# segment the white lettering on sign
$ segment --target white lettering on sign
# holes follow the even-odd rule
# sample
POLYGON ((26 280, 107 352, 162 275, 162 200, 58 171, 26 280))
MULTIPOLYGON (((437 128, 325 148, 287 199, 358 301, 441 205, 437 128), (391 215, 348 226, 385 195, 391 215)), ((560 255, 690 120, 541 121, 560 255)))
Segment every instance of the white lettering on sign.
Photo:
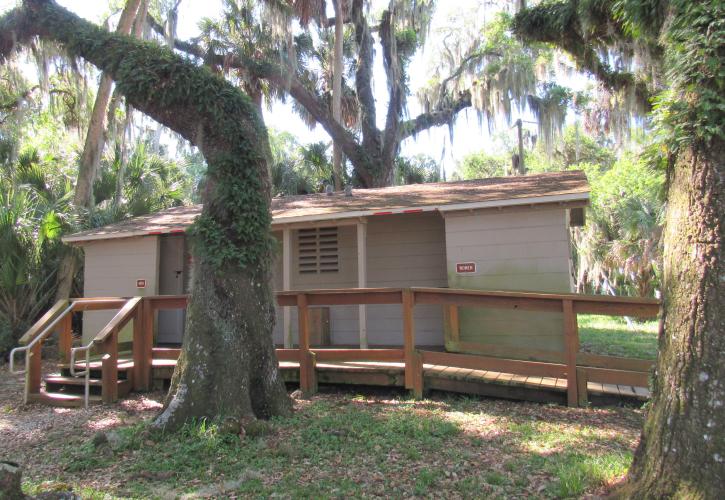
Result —
POLYGON ((137 279, 136 282, 136 287, 140 289, 145 289, 146 287, 146 280, 144 279, 137 279))
POLYGON ((456 272, 460 274, 476 273, 476 263, 474 262, 466 262, 464 263, 456 263, 456 272))

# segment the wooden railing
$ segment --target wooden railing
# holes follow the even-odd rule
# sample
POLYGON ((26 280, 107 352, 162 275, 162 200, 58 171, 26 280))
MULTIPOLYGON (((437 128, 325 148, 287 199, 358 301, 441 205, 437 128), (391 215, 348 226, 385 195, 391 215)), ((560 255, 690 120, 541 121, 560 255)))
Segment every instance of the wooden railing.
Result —
MULTIPOLYGON (((433 288, 369 288, 365 289, 333 289, 277 292, 277 305, 284 307, 297 307, 299 340, 297 349, 276 349, 279 362, 299 362, 301 390, 309 395, 317 390, 316 363, 358 361, 404 363, 404 385, 420 398, 425 388, 424 365, 437 365, 531 376, 565 378, 567 382, 567 403, 574 406, 587 401, 587 381, 647 387, 652 361, 596 355, 580 352, 577 313, 653 318, 659 314, 660 304, 657 300, 570 294, 556 294, 521 292, 502 292, 433 288), (309 306, 361 305, 401 305, 402 348, 358 349, 335 348, 315 349, 310 346, 309 306), (476 307, 528 311, 558 312, 563 314, 564 349, 560 351, 513 348, 498 345, 464 342, 460 340, 459 307, 476 307), (445 327, 457 352, 441 352, 425 350, 416 346, 414 316, 415 305, 438 305, 444 308, 445 327)), ((134 390, 149 390, 152 382, 154 314, 157 310, 186 308, 188 296, 153 296, 130 298, 94 298, 72 299, 72 312, 111 309, 120 310, 91 342, 102 357, 103 401, 117 400, 118 362, 118 333, 133 320, 133 360, 132 385, 134 390)), ((56 304, 22 337, 21 343, 30 343, 67 308, 67 301, 56 304)), ((60 336, 59 348, 62 358, 68 361, 72 347, 71 315, 69 311, 56 325, 60 336)), ((40 390, 40 341, 32 347, 27 386, 36 393, 40 390)))
POLYGON ((113 378, 113 372, 117 372, 116 364, 111 363, 114 355, 117 362, 117 334, 130 318, 126 318, 128 307, 132 309, 140 302, 141 298, 127 298, 114 297, 110 298, 82 298, 59 301, 40 318, 19 340, 20 345, 33 345, 28 355, 29 359, 26 375, 26 396, 39 394, 41 386, 41 364, 42 344, 50 334, 57 333, 59 337, 58 346, 60 359, 67 363, 71 361, 72 339, 72 316, 74 312, 120 309, 119 313, 112 320, 94 339, 92 345, 102 347, 104 357, 103 372, 109 376, 104 378, 104 400, 112 401, 113 393, 107 392, 117 390, 115 384, 112 389, 106 387, 105 380, 113 378), (55 324, 53 330, 43 334, 49 326, 55 324), (106 356, 110 357, 109 361, 105 361, 106 356))
POLYGON ((578 313, 654 318, 659 314, 660 302, 648 299, 566 294, 490 291, 432 288, 414 288, 406 289, 388 288, 380 289, 309 290, 277 293, 277 303, 281 306, 297 306, 299 322, 299 354, 287 349, 283 356, 287 359, 296 358, 300 364, 300 384, 303 392, 314 392, 316 388, 315 365, 322 355, 328 361, 362 360, 371 361, 402 361, 405 365, 405 386, 420 398, 424 389, 423 367, 427 364, 544 377, 567 378, 567 403, 573 406, 587 401, 587 381, 647 387, 649 371, 652 365, 650 361, 594 355, 579 352, 578 313), (350 350, 334 350, 333 354, 324 350, 311 350, 309 343, 308 307, 314 305, 352 305, 357 304, 400 304, 402 309, 403 343, 402 357, 398 358, 400 351, 392 349, 350 350), (550 351, 504 348, 500 346, 460 342, 458 312, 460 306, 529 311, 558 312, 563 314, 564 326, 564 351, 550 351), (416 349, 413 308, 419 304, 433 304, 445 307, 446 327, 461 350, 478 352, 478 354, 427 351, 416 349))

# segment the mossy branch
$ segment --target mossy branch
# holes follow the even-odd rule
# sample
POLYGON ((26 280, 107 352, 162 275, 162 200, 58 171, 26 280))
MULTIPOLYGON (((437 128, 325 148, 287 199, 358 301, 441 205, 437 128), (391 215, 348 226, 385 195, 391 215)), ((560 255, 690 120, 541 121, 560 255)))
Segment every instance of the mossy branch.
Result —
POLYGON ((631 41, 630 37, 612 11, 612 2, 588 2, 586 6, 589 10, 587 14, 591 20, 585 27, 581 21, 579 10, 582 6, 578 0, 545 1, 534 7, 523 9, 514 18, 512 26, 514 32, 523 42, 534 43, 550 43, 569 53, 581 69, 588 72, 612 90, 630 90, 634 92, 638 103, 645 111, 650 110, 652 95, 645 82, 637 79, 633 73, 615 70, 599 56, 595 47, 614 45, 625 40, 631 41))
POLYGON ((60 7, 53 0, 26 0, 21 8, 14 9, 0 19, 0 58, 7 58, 18 44, 27 44, 35 37, 55 41, 65 48, 70 56, 83 58, 111 76, 130 104, 162 124, 174 130, 200 149, 208 163, 208 179, 204 210, 194 228, 196 254, 209 260, 218 271, 230 264, 250 269, 266 269, 271 252, 269 200, 270 196, 268 161, 270 155, 266 130, 250 99, 222 78, 180 57, 164 47, 108 32, 60 7))

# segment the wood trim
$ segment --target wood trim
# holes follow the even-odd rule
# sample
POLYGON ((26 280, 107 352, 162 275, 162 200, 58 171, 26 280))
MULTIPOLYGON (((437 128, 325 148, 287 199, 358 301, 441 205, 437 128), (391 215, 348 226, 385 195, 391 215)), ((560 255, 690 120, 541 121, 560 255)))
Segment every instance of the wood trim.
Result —
MULTIPOLYGON (((347 305, 370 304, 398 304, 402 303, 402 289, 398 288, 371 288, 357 289, 354 288, 350 289, 342 289, 308 290, 304 291, 308 298, 308 305, 347 305)), ((278 306, 292 306, 296 305, 296 297, 299 291, 292 291, 288 292, 276 292, 278 306)))
POLYGON ((19 340, 19 345, 26 345, 32 341, 57 315, 57 314, 68 306, 68 300, 59 300, 39 319, 31 327, 19 340))
POLYGON ((573 293, 556 293, 534 292, 519 291, 475 290, 444 288, 422 287, 412 287, 411 290, 416 293, 423 292, 421 293, 429 292, 439 294, 462 294, 474 296, 487 296, 517 298, 546 299, 564 300, 568 299, 580 302, 584 301, 589 302, 620 303, 650 305, 660 305, 661 301, 654 299, 616 296, 594 295, 588 295, 573 293))
POLYGON ((72 299, 74 313, 75 311, 93 311, 97 310, 120 309, 126 304, 129 298, 85 298, 81 299, 72 299))
POLYGON ((453 291, 442 289, 421 291, 417 289, 413 289, 415 296, 416 303, 425 304, 436 304, 481 307, 488 307, 500 309, 558 312, 562 311, 561 299, 557 298, 514 296, 488 294, 470 293, 472 291, 453 291))
MULTIPOLYGON (((367 224, 359 221, 356 226, 357 244, 358 287, 363 288, 367 287, 367 224)), ((359 304, 358 308, 359 326, 359 341, 361 349, 368 349, 367 319, 367 313, 365 304, 359 304)))
POLYGON ((562 378, 566 377, 566 365, 550 363, 506 359, 482 356, 429 351, 421 351, 423 364, 428 364, 480 370, 495 371, 523 375, 562 378))
POLYGON ((654 360, 608 356, 579 352, 577 355, 577 365, 587 367, 604 368, 620 370, 643 372, 650 372, 654 366, 654 360))
POLYGON ((333 361, 337 361, 341 362, 348 361, 381 361, 400 362, 404 361, 404 350, 400 349, 312 349, 316 356, 316 362, 333 361))
POLYGON ((60 359, 64 362, 69 362, 72 348, 72 312, 68 312, 59 324, 59 337, 58 346, 60 359))
POLYGON ((403 326, 404 348, 405 372, 405 388, 409 389, 413 388, 414 378, 414 368, 413 364, 415 349, 415 335, 414 312, 415 298, 413 294, 410 290, 402 290, 402 306, 403 326))
POLYGON ((290 349, 285 348, 283 349, 276 349, 275 351, 277 358, 279 362, 300 362, 300 349, 294 349, 290 348, 290 349))
POLYGON ((109 338, 120 331, 133 317, 137 308, 144 298, 141 297, 135 297, 126 301, 125 305, 121 308, 106 326, 94 337, 93 342, 97 344, 104 343, 108 337, 109 338))
POLYGON ((145 328, 145 319, 146 311, 149 307, 147 301, 142 301, 136 309, 133 319, 133 336, 132 353, 134 362, 133 373, 133 386, 134 390, 148 390, 150 387, 150 376, 153 359, 153 338, 150 343, 148 337, 152 337, 153 333, 145 328))
POLYGON ((588 381, 609 384, 626 385, 640 387, 649 387, 649 373, 600 368, 582 367, 580 369, 585 371, 588 381))
MULTIPOLYGON (((463 353, 478 354, 488 356, 533 361, 564 364, 566 359, 565 352, 524 348, 494 344, 490 344, 466 342, 460 342, 450 346, 463 353)), ((454 349, 448 349, 453 351, 454 349)))
POLYGON ((567 401, 568 405, 573 407, 578 405, 578 394, 576 358, 579 347, 578 329, 577 318, 572 300, 563 300, 564 324, 564 336, 567 370, 567 401))
MULTIPOLYGON (((282 267, 282 286, 285 291, 291 290, 292 245, 291 240, 291 229, 285 228, 283 232, 282 267)), ((283 336, 285 348, 291 348, 293 343, 291 323, 291 310, 287 307, 283 307, 283 336)))
POLYGON ((178 359, 181 353, 181 348, 164 348, 154 347, 152 350, 152 355, 153 359, 172 359, 170 360, 178 359))
POLYGON ((660 303, 648 303, 608 302, 594 301, 587 297, 582 299, 576 299, 574 302, 574 309, 577 314, 596 314, 618 316, 630 316, 642 318, 654 318, 658 317, 660 310, 660 303))
POLYGON ((145 297, 149 304, 152 310, 184 309, 188 306, 188 295, 169 295, 167 296, 151 296, 145 297))
POLYGON ((578 399, 577 401, 579 406, 584 406, 588 404, 588 379, 586 370, 581 368, 577 368, 577 389, 578 399))
POLYGON ((30 348, 26 355, 30 357, 28 370, 26 373, 26 386, 28 394, 39 394, 40 392, 42 375, 41 371, 42 369, 42 347, 43 341, 39 340, 34 346, 30 348))
POLYGON ((424 391, 424 363, 422 353, 419 351, 415 351, 412 356, 411 363, 411 370, 412 376, 411 387, 414 399, 422 399, 424 391))
POLYGON ((102 348, 104 353, 101 361, 102 381, 102 398, 104 403, 115 403, 118 399, 118 354, 117 331, 112 329, 112 333, 104 339, 102 348))

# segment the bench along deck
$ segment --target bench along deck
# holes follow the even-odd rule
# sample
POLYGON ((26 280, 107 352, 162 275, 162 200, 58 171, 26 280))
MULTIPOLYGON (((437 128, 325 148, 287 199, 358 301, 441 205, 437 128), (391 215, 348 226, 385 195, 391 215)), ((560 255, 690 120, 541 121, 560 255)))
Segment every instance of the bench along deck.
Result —
MULTIPOLYGON (((500 292, 423 288, 384 288, 277 292, 278 305, 298 308, 299 344, 294 348, 276 350, 282 374, 286 381, 298 384, 304 393, 314 394, 319 383, 394 386, 410 389, 417 398, 430 389, 516 399, 559 402, 573 406, 596 400, 626 399, 642 400, 649 397, 648 384, 652 361, 580 353, 576 314, 583 313, 656 317, 661 304, 654 300, 580 295, 519 292, 500 292), (446 352, 442 346, 424 346, 416 344, 413 310, 416 304, 438 304, 446 309, 446 329, 456 335, 458 307, 487 307, 513 310, 563 312, 565 351, 511 350, 501 346, 456 342, 457 352, 446 352), (403 327, 402 346, 360 349, 354 346, 310 347, 309 306, 320 305, 340 306, 357 304, 400 304, 403 327)), ((153 347, 154 314, 157 310, 186 308, 187 296, 154 296, 126 298, 77 299, 59 302, 31 328, 21 340, 25 347, 15 349, 26 352, 26 400, 68 406, 100 402, 112 403, 133 390, 148 390, 171 379, 180 349, 153 347), (111 320, 87 346, 72 347, 71 315, 74 311, 118 309, 111 320), (42 378, 40 371, 41 343, 56 330, 60 335, 61 373, 42 378), (133 336, 129 353, 119 353, 119 333, 128 324, 132 324, 133 336)))

